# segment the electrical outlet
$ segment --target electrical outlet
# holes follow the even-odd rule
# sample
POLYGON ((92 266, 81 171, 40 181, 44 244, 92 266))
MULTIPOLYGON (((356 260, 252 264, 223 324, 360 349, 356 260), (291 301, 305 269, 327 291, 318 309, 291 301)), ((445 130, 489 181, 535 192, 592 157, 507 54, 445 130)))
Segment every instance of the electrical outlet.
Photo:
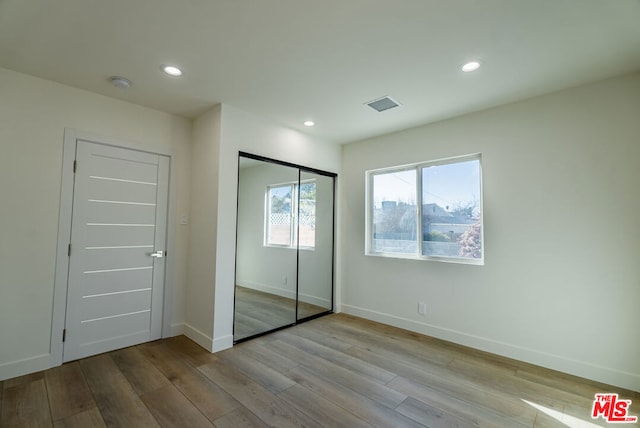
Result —
POLYGON ((418 313, 421 315, 425 316, 426 314, 426 303, 422 302, 418 302, 418 313))

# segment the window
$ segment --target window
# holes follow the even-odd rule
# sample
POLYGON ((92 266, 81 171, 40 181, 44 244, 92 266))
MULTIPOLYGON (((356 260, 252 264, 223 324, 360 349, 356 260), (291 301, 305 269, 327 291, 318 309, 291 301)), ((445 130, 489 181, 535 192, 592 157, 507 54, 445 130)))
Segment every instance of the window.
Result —
POLYGON ((482 191, 481 174, 481 158, 479 154, 367 172, 367 255, 375 255, 479 264, 483 264, 482 191))
POLYGON ((292 248, 298 247, 310 249, 315 247, 315 227, 316 185, 314 181, 277 185, 267 187, 267 201, 265 213, 265 245, 292 248))

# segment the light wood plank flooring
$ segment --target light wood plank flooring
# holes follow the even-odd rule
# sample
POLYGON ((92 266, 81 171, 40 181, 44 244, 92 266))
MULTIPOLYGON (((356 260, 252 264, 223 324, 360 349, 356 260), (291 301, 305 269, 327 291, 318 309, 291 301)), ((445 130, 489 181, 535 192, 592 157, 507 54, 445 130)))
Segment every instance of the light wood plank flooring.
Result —
MULTIPOLYGON (((296 320, 296 300, 244 287, 236 286, 235 297, 234 340, 239 340, 284 326, 293 324, 296 320)), ((298 305, 298 319, 302 319, 326 312, 330 309, 300 301, 298 305)))
POLYGON ((340 427, 576 427, 607 426, 602 420, 592 421, 589 416, 595 392, 618 392, 622 398, 633 400, 631 414, 639 415, 640 394, 601 384, 484 353, 343 314, 335 314, 249 341, 217 354, 210 354, 183 336, 149 343, 88 358, 35 374, 0 382, 0 427, 156 427, 340 427))

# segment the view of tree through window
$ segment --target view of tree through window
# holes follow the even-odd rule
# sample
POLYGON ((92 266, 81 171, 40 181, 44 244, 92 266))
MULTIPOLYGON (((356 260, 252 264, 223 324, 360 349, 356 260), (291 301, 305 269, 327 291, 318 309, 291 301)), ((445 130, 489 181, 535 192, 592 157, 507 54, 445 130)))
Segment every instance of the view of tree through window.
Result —
POLYGON ((473 260, 481 262, 483 257, 481 198, 481 178, 480 155, 430 162, 409 167, 369 172, 371 189, 369 197, 371 214, 369 228, 370 243, 368 254, 403 254, 425 258, 454 259, 458 261, 473 260))
POLYGON ((266 226, 265 241, 266 245, 294 247, 299 243, 300 247, 315 247, 315 218, 316 196, 316 182, 305 182, 300 184, 290 184, 267 187, 268 204, 265 222, 266 226))
POLYGON ((480 227, 480 164, 478 159, 468 161, 429 166, 421 168, 422 176, 422 221, 423 241, 422 254, 429 256, 464 257, 481 258, 480 227))

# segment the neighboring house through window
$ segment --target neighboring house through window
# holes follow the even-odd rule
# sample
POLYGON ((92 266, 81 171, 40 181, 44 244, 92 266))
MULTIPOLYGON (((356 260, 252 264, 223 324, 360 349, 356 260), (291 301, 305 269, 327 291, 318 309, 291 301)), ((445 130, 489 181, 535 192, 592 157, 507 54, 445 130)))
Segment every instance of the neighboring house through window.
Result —
POLYGON ((483 245, 481 156, 477 154, 367 172, 367 231, 366 254, 375 255, 480 264, 484 263, 483 245))

